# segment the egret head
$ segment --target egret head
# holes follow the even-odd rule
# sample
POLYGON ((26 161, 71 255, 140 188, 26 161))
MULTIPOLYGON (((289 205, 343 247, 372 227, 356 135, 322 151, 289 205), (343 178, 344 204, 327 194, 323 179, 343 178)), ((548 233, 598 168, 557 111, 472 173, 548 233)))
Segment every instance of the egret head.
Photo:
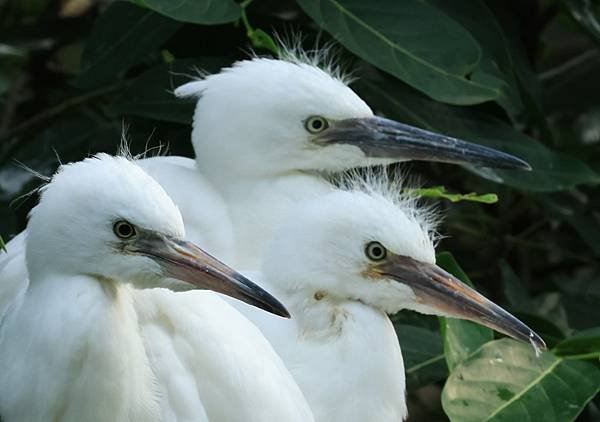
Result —
POLYGON ((199 98, 195 111, 192 138, 197 157, 203 167, 221 166, 225 159, 235 175, 254 176, 270 175, 297 170, 331 172, 370 165, 412 160, 422 160, 470 164, 502 168, 529 168, 526 163, 510 155, 474 144, 436 134, 387 119, 375 116, 367 104, 348 87, 344 79, 303 59, 282 60, 255 58, 238 62, 218 73, 179 87, 174 93, 179 97, 194 96, 199 98))
POLYGON ((394 313, 402 309, 408 309, 427 314, 443 315, 471 320, 521 340, 532 340, 543 347, 541 338, 517 319, 439 267, 435 265, 434 233, 435 219, 431 211, 417 207, 414 199, 393 197, 387 192, 361 189, 348 191, 340 190, 304 203, 292 211, 282 228, 277 231, 265 257, 264 268, 265 277, 287 290, 288 294, 303 297, 308 301, 328 300, 335 302, 358 301, 387 313, 394 313))
POLYGON ((181 215, 174 203, 158 183, 127 158, 100 154, 80 162, 62 166, 49 183, 42 190, 39 204, 32 210, 28 225, 26 252, 27 265, 32 279, 49 274, 70 276, 83 275, 116 282, 128 282, 139 288, 165 287, 174 290, 209 289, 226 294, 279 315, 288 315, 284 307, 274 298, 244 277, 191 243, 184 240, 184 228, 181 215))

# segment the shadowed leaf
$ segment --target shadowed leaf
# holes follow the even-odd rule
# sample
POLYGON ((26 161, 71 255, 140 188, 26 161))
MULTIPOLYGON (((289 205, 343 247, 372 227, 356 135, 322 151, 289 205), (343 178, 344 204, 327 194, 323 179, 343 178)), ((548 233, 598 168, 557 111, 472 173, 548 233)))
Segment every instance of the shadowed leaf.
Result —
POLYGON ((131 0, 136 4, 140 6, 146 7, 171 18, 178 21, 207 25, 221 24, 237 20, 240 16, 240 6, 232 0, 180 0, 176 1, 168 0, 131 0))
POLYGON ((119 74, 140 61, 147 55, 162 45, 165 41, 171 37, 180 26, 178 22, 167 18, 150 10, 140 8, 125 2, 114 2, 97 20, 86 43, 82 57, 82 72, 73 82, 76 87, 88 89, 99 86, 112 80, 119 74))
POLYGON ((474 104, 492 100, 507 101, 509 86, 495 75, 487 73, 481 66, 481 49, 468 31, 436 8, 423 1, 407 0, 400 2, 393 0, 381 0, 366 2, 358 0, 299 0, 299 4, 321 27, 329 32, 353 53, 420 90, 436 100, 456 104, 474 104))
POLYGON ((363 80, 357 85, 361 94, 379 111, 400 121, 494 148, 514 155, 525 160, 533 167, 532 171, 510 171, 466 166, 467 169, 490 180, 524 190, 546 192, 564 190, 583 183, 600 184, 600 176, 584 163, 572 157, 551 150, 535 140, 517 131, 504 122, 494 117, 462 108, 436 103, 420 95, 402 84, 386 79, 385 81, 363 80))

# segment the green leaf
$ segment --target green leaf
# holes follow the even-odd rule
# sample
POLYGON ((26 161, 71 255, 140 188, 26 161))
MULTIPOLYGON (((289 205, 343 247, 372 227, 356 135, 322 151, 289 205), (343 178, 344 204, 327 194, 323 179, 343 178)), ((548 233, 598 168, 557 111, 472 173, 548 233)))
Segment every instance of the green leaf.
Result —
POLYGON ((544 352, 538 359, 532 348, 525 344, 508 339, 502 339, 485 344, 457 367, 447 380, 442 395, 442 405, 451 421, 470 422, 492 421, 496 422, 533 421, 551 421, 555 422, 572 421, 600 389, 600 370, 595 363, 559 358, 548 352, 544 352))
POLYGON ((516 66, 513 57, 517 52, 515 47, 486 3, 480 0, 454 0, 450 2, 443 0, 428 0, 428 2, 462 25, 476 40, 482 49, 482 54, 480 66, 484 72, 506 82, 507 95, 510 100, 501 104, 515 116, 523 110, 523 105, 516 76, 516 66))
POLYGON ((561 65, 542 73, 543 93, 543 99, 546 110, 550 112, 576 113, 598 105, 598 99, 600 95, 600 53, 596 50, 589 50, 561 65))
POLYGON ((595 39, 597 43, 600 43, 600 2, 593 0, 561 0, 567 7, 572 17, 595 39))
POLYGON ((266 49, 270 51, 275 54, 278 54, 280 50, 277 44, 269 34, 264 31, 260 29, 253 29, 247 33, 254 48, 261 49, 266 49))
POLYGON ((1 250, 6 253, 7 252, 6 245, 2 237, 0 235, 0 250, 1 250))
POLYGON ((527 289, 514 271, 506 261, 507 260, 500 260, 500 267, 503 284, 503 292, 507 301, 513 308, 523 310, 527 309, 530 304, 530 299, 527 293, 527 289))
POLYGON ((177 60, 159 65, 152 68, 136 78, 132 82, 124 92, 111 106, 111 113, 118 115, 125 114, 184 124, 191 125, 196 99, 178 99, 172 91, 180 85, 190 81, 192 77, 197 75, 197 69, 210 72, 214 72, 231 63, 228 59, 204 59, 177 60))
POLYGON ((136 4, 140 6, 146 7, 171 18, 178 21, 206 25, 214 25, 232 22, 240 18, 241 7, 232 0, 180 0, 176 1, 168 0, 131 0, 136 4))
POLYGON ((82 72, 73 82, 76 87, 88 89, 99 86, 113 80, 117 75, 138 63, 150 53, 161 47, 175 32, 181 24, 149 10, 143 9, 126 2, 114 2, 96 21, 92 29, 90 37, 86 43, 82 57, 82 72))
POLYGON ((544 192, 564 190, 583 183, 600 183, 600 176, 584 163, 576 159, 549 149, 537 141, 517 131, 504 122, 492 116, 476 112, 465 108, 455 107, 434 102, 403 85, 386 77, 385 81, 363 79, 357 86, 362 96, 379 111, 388 116, 407 123, 494 148, 512 154, 529 162, 533 166, 533 171, 507 171, 466 166, 467 169, 490 180, 524 190, 544 192))
POLYGON ((330 33, 350 51, 439 101, 462 105, 479 103, 492 100, 507 101, 508 88, 505 82, 481 68, 481 49, 475 40, 463 27, 431 5, 419 0, 379 0, 366 2, 359 0, 298 0, 301 7, 324 29, 330 33))
MULTIPOLYGON (((451 371, 466 358, 483 344, 489 341, 493 340, 493 331, 470 321, 444 317, 440 317, 440 325, 442 334, 444 341, 444 351, 448 367, 451 371)), ((473 284, 449 252, 443 252, 437 255, 436 260, 438 265, 461 280, 473 288, 473 284)))
POLYGON ((552 216, 556 217, 568 223, 596 255, 600 255, 600 221, 594 215, 595 209, 591 206, 586 207, 584 204, 567 197, 563 197, 553 198, 546 195, 539 199, 552 216))
POLYGON ((479 195, 475 193, 459 194, 453 194, 447 193, 444 186, 434 186, 429 188, 411 189, 405 189, 406 192, 421 197, 433 197, 446 199, 454 203, 456 202, 465 201, 477 202, 490 204, 498 202, 498 198, 496 194, 491 193, 479 195))
POLYGON ((405 369, 407 386, 410 391, 425 385, 442 380, 447 376, 448 372, 444 357, 443 345, 441 337, 438 332, 422 327, 400 323, 394 323, 394 327, 398 336, 401 346, 405 369))
POLYGON ((568 355, 581 355, 596 354, 596 358, 600 358, 600 326, 582 331, 563 341, 556 346, 553 350, 554 353, 561 356, 568 355))

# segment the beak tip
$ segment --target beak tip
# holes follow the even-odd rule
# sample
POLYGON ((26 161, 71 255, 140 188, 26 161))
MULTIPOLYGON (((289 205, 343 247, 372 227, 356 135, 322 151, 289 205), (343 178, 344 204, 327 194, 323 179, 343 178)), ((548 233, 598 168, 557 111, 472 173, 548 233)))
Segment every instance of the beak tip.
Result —
POLYGON ((275 299, 276 303, 274 303, 269 311, 274 314, 281 317, 286 319, 290 319, 291 315, 285 306, 279 302, 275 299))
POLYGON ((508 170, 513 170, 532 171, 533 169, 531 165, 526 161, 512 155, 502 153, 504 154, 501 160, 495 162, 483 164, 483 167, 487 167, 508 170))
POLYGON ((539 349, 542 350, 547 350, 547 347, 545 341, 537 334, 532 331, 529 336, 530 340, 530 341, 534 347, 539 349))
POLYGON ((526 171, 532 171, 533 169, 531 165, 527 162, 523 160, 519 159, 518 158, 519 163, 518 164, 518 169, 526 171))

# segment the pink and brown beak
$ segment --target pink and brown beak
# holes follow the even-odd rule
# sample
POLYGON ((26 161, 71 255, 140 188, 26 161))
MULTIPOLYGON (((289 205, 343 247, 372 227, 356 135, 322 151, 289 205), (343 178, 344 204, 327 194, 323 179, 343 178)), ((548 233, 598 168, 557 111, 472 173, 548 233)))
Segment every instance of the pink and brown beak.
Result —
POLYGON ((481 324, 516 339, 531 343, 541 349, 545 349, 546 345, 541 337, 514 316, 453 276, 436 265, 423 262, 404 256, 390 254, 388 259, 384 263, 373 265, 371 271, 375 274, 398 281, 408 286, 413 290, 418 302, 429 307, 441 315, 465 319, 481 324))
POLYGON ((127 248, 129 252, 150 257, 159 264, 165 277, 174 278, 193 285, 200 289, 205 289, 224 294, 279 316, 289 318, 290 314, 284 306, 275 298, 259 286, 192 243, 154 232, 138 230, 138 236, 127 248))

